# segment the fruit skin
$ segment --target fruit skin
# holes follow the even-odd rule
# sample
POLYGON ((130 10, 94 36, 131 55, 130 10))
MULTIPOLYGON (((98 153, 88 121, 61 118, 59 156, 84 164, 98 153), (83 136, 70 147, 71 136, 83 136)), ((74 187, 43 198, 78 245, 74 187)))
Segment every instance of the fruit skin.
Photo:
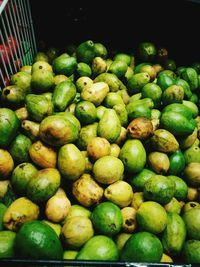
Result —
POLYGON ((54 59, 52 64, 53 72, 56 74, 62 74, 67 76, 68 77, 72 75, 77 68, 78 63, 75 57, 71 57, 67 55, 63 54, 54 59))
POLYGON ((39 214, 39 206, 26 197, 19 197, 10 204, 5 213, 3 219, 3 223, 5 228, 9 230, 16 231, 18 231, 21 226, 22 225, 26 222, 34 220, 38 218, 39 214))
POLYGON ((140 117, 136 118, 131 121, 130 122, 127 127, 128 135, 130 137, 134 139, 134 138, 138 139, 143 140, 147 139, 149 136, 153 134, 153 126, 150 119, 148 119, 144 117, 140 117))
POLYGON ((76 140, 77 140, 79 133, 79 129, 77 126, 64 116, 59 114, 57 115, 51 115, 44 118, 41 122, 39 128, 39 133, 41 140, 45 143, 50 145, 54 147, 59 147, 68 143, 72 143, 76 140))
POLYGON ((185 261, 190 264, 200 264, 200 240, 198 240, 190 239, 185 242, 182 252, 182 256, 185 261))
POLYGON ((44 119, 49 115, 50 116, 53 112, 53 103, 42 94, 27 94, 25 98, 25 104, 28 112, 30 116, 33 120, 37 122, 41 122, 44 119))
POLYGON ((172 153, 169 157, 170 164, 168 172, 171 175, 180 175, 181 173, 184 169, 186 164, 185 163, 185 158, 181 150, 182 149, 178 149, 172 153))
POLYGON ((177 112, 181 114, 187 118, 190 119, 193 117, 192 110, 191 112, 190 108, 185 105, 184 105, 181 103, 171 103, 173 104, 169 104, 165 106, 162 110, 162 112, 173 111, 173 112, 177 112))
POLYGON ((180 214, 182 210, 181 210, 183 206, 182 202, 177 200, 174 196, 168 203, 164 205, 165 210, 168 212, 173 212, 179 214, 180 214))
POLYGON ((84 172, 85 170, 85 159, 81 152, 77 147, 77 146, 72 143, 68 144, 66 144, 61 147, 58 152, 58 161, 57 159, 58 168, 62 176, 68 180, 76 181, 84 172))
POLYGON ((129 206, 132 201, 133 195, 133 191, 132 187, 129 183, 125 181, 120 180, 111 184, 105 188, 104 193, 105 198, 110 201, 116 204, 117 205, 121 208, 129 206))
POLYGON ((21 88, 24 93, 26 94, 31 92, 31 74, 28 73, 23 71, 19 71, 11 76, 11 81, 10 79, 11 84, 15 85, 21 88))
POLYGON ((172 212, 168 212, 167 215, 168 219, 167 221, 167 225, 163 233, 162 237, 162 241, 163 247, 165 252, 171 256, 179 255, 181 251, 185 241, 186 237, 186 227, 184 222, 181 216, 176 213, 172 212))
POLYGON ((187 233, 188 239, 191 239, 200 240, 200 208, 198 207, 196 208, 190 209, 185 212, 182 217, 184 222, 186 226, 187 233))
POLYGON ((191 90, 192 91, 196 90, 198 87, 198 75, 195 69, 191 67, 186 67, 181 74, 181 77, 188 82, 189 86, 190 86, 191 90))
POLYGON ((75 54, 76 52, 76 56, 78 60, 78 62, 91 63, 91 62, 94 58, 96 54, 95 53, 95 44, 92 40, 88 40, 86 41, 85 41, 80 44, 79 45, 76 49, 75 54))
POLYGON ((42 51, 38 51, 35 55, 33 62, 41 61, 45 61, 48 62, 48 57, 46 53, 42 51))
POLYGON ((152 82, 147 84, 143 87, 141 93, 142 91, 142 98, 148 97, 152 99, 154 103, 154 107, 157 108, 159 107, 161 103, 162 91, 162 90, 159 85, 156 85, 158 84, 152 82))
POLYGON ((98 124, 99 123, 95 122, 91 124, 89 124, 84 126, 80 129, 79 136, 76 142, 77 147, 82 150, 87 150, 87 146, 91 140, 95 137, 97 137, 97 128, 98 124))
POLYGON ((183 151, 185 152, 183 153, 185 158, 186 164, 187 166, 190 163, 200 163, 200 150, 199 146, 194 144, 195 145, 193 145, 183 151))
POLYGON ((72 193, 74 196, 83 207, 91 207, 100 203, 103 197, 104 190, 94 179, 89 173, 85 173, 81 175, 80 178, 73 182, 72 187, 72 193))
POLYGON ((128 66, 126 62, 124 61, 117 60, 113 60, 108 69, 108 72, 114 73, 118 78, 122 78, 125 74, 128 68, 128 66))
POLYGON ((8 146, 15 137, 20 126, 20 122, 17 116, 13 110, 9 108, 0 108, 0 125, 1 131, 0 146, 1 148, 5 148, 8 147, 8 146))
POLYGON ((15 249, 17 254, 20 258, 45 259, 61 259, 63 255, 63 250, 61 242, 58 237, 55 231, 48 225, 38 220, 33 220, 33 221, 25 223, 19 230, 16 235, 15 245, 15 249))
POLYGON ((92 74, 92 70, 89 64, 83 62, 79 62, 77 65, 77 67, 76 72, 78 76, 85 76, 90 77, 92 74))
POLYGON ((41 203, 47 201, 48 199, 54 195, 60 186, 61 180, 61 176, 59 171, 55 168, 45 168, 39 170, 36 175, 34 175, 27 185, 27 197, 36 203, 41 203))
POLYGON ((104 59, 106 59, 107 55, 108 55, 108 51, 105 45, 101 43, 97 42, 95 42, 94 45, 95 55, 96 57, 100 57, 104 59))
POLYGON ((5 180, 12 172, 14 168, 14 161, 11 155, 7 150, 3 149, 0 148, 0 180, 5 180))
POLYGON ((177 112, 169 111, 162 113, 160 120, 161 127, 169 131, 176 136, 177 135, 187 135, 191 134, 194 130, 196 126, 196 125, 193 121, 193 119, 189 120, 184 116, 181 114, 177 112))
POLYGON ((174 103, 182 103, 182 102, 184 98, 184 90, 182 86, 176 85, 172 85, 165 89, 165 90, 162 95, 161 102, 162 100, 162 104, 166 106, 166 105, 174 103))
POLYGON ((163 174, 163 175, 168 171, 169 167, 169 159, 167 154, 162 152, 157 151, 153 151, 149 153, 148 156, 147 161, 148 159, 148 164, 149 168, 156 172, 158 174, 163 174))
POLYGON ((185 201, 187 197, 188 191, 188 187, 186 182, 181 178, 175 175, 168 175, 167 178, 175 182, 175 190, 174 197, 179 201, 185 201))
POLYGON ((93 171, 94 177, 96 181, 102 184, 111 184, 117 181, 122 179, 124 171, 124 166, 121 160, 120 159, 113 156, 107 155, 109 156, 104 156, 95 161, 94 165, 93 166, 93 171))
POLYGON ((139 118, 140 117, 144 117, 148 119, 151 119, 151 110, 153 107, 153 102, 151 98, 142 98, 144 99, 134 100, 130 101, 126 106, 129 121, 133 119, 139 118))
POLYGON ((39 70, 46 70, 52 72, 53 72, 52 66, 47 62, 45 61, 40 60, 42 61, 38 61, 34 63, 33 64, 31 67, 31 74, 36 71, 39 70))
POLYGON ((96 121, 97 115, 96 109, 95 105, 91 102, 90 101, 86 101, 82 100, 77 103, 75 109, 75 114, 76 118, 78 118, 81 124, 84 125, 90 124, 96 121))
POLYGON ((31 88, 33 92, 46 92, 50 90, 52 88, 53 84, 53 79, 54 77, 52 72, 47 70, 39 70, 41 69, 34 71, 31 76, 31 88))
POLYGON ((172 179, 168 179, 166 176, 162 175, 155 175, 150 178, 147 181, 144 186, 144 195, 145 199, 158 202, 158 203, 162 204, 166 204, 170 202, 173 197, 175 193, 175 183, 172 179))
POLYGON ((136 139, 131 139, 133 140, 126 140, 121 149, 119 157, 123 163, 124 165, 125 171, 127 171, 129 173, 136 173, 142 170, 144 167, 146 163, 146 152, 144 147, 141 141, 136 139))
POLYGON ((130 95, 132 95, 136 93, 141 92, 141 91, 144 85, 145 86, 148 82, 149 84, 150 78, 150 77, 148 73, 147 72, 144 72, 135 74, 128 80, 127 85, 128 91, 130 95))
POLYGON ((110 237, 103 235, 96 235, 93 237, 85 243, 83 247, 81 248, 76 257, 76 260, 86 260, 113 261, 117 261, 119 258, 119 253, 117 247, 115 243, 110 237))
POLYGON ((155 172, 149 169, 145 168, 138 173, 136 173, 132 178, 131 176, 130 183, 135 190, 138 191, 143 191, 144 187, 144 185, 148 179, 152 177, 154 174, 155 176, 155 172))
POLYGON ((15 255, 14 245, 15 243, 16 233, 12 231, 8 230, 4 230, 0 232, 0 259, 9 258, 13 258, 15 255))
POLYGON ((88 143, 87 148, 87 154, 92 161, 94 161, 103 156, 110 155, 111 151, 111 145, 106 138, 100 137, 95 137, 88 143))
POLYGON ((74 216, 70 218, 66 218, 65 222, 61 230, 61 236, 65 246, 72 249, 77 249, 81 247, 90 239, 94 236, 94 231, 93 226, 91 221, 88 217, 84 216, 74 216))
POLYGON ((48 200, 45 205, 45 214, 48 220, 55 223, 62 223, 68 214, 71 206, 71 202, 69 198, 67 196, 65 192, 62 188, 59 188, 55 194, 50 198, 48 200))
POLYGON ((188 185, 193 187, 198 188, 200 184, 200 163, 196 162, 192 162, 188 164, 187 164, 183 172, 184 173, 184 177, 188 185))
POLYGON ((160 261, 160 262, 167 263, 172 262, 173 264, 173 259, 168 255, 165 253, 163 253, 162 257, 160 261))
POLYGON ((192 117, 195 118, 197 118, 195 117, 199 114, 198 107, 196 104, 188 100, 183 100, 182 103, 183 105, 188 107, 192 113, 192 117))
POLYGON ((147 231, 154 234, 158 234, 164 231, 165 228, 167 224, 167 213, 163 206, 160 204, 154 201, 144 201, 139 207, 137 211, 136 218, 137 222, 139 227, 145 231, 147 231))
POLYGON ((5 102, 7 106, 13 107, 14 108, 18 107, 24 103, 25 98, 25 94, 24 90, 17 85, 9 85, 5 87, 4 87, 2 91, 2 95, 1 97, 3 102, 5 102))
POLYGON ((118 116, 117 115, 116 111, 113 109, 109 108, 105 110, 102 117, 99 122, 97 128, 97 135, 101 137, 106 138, 110 143, 114 143, 116 141, 120 134, 121 130, 121 123, 118 116))
POLYGON ((175 80, 175 84, 178 85, 182 86, 184 90, 184 96, 187 98, 185 99, 190 99, 192 96, 192 91, 191 91, 189 83, 185 80, 180 78, 178 78, 175 80))
POLYGON ((159 240, 157 236, 151 233, 144 231, 140 231, 140 232, 133 234, 127 241, 122 249, 121 256, 120 255, 121 260, 125 261, 142 262, 160 262, 163 253, 163 249, 161 241, 159 240))
POLYGON ((109 91, 109 87, 107 83, 102 81, 100 82, 95 82, 88 86, 85 86, 81 92, 81 99, 84 100, 92 102, 95 106, 99 106, 103 101, 109 91))
POLYGON ((31 146, 32 142, 28 136, 22 134, 18 134, 15 139, 11 142, 9 149, 9 151, 12 157, 15 162, 16 163, 20 163, 27 162, 30 160, 29 153, 29 149, 31 146))
POLYGON ((125 232, 126 233, 132 233, 136 230, 137 226, 136 217, 137 212, 135 208, 128 206, 125 207, 121 209, 123 220, 122 231, 121 233, 125 232))
POLYGON ((119 78, 113 73, 109 73, 105 72, 106 73, 102 73, 97 76, 94 80, 95 84, 97 82, 105 82, 109 87, 110 92, 117 92, 120 88, 121 90, 121 82, 119 78))
POLYGON ((122 227, 123 221, 123 220, 120 208, 115 204, 109 201, 105 201, 96 206, 93 210, 91 216, 91 220, 93 224, 94 228, 97 233, 105 235, 111 237, 119 233, 122 227))
POLYGON ((0 230, 1 232, 4 228, 3 223, 3 217, 7 209, 7 208, 4 204, 0 202, 0 230))
POLYGON ((33 143, 32 144, 29 149, 29 155, 33 163, 42 168, 54 168, 56 167, 57 159, 57 154, 55 150, 52 147, 48 146, 39 140, 33 143))
POLYGON ((69 80, 65 80, 67 81, 63 81, 56 85, 53 92, 52 101, 54 106, 54 110, 63 111, 65 110, 68 105, 72 103, 73 99, 75 98, 76 92, 76 88, 73 82, 69 80))
POLYGON ((121 251, 124 246, 126 242, 126 241, 133 235, 130 233, 121 232, 115 236, 114 240, 116 244, 119 251, 120 253, 121 251))
POLYGON ((22 163, 21 163, 15 167, 12 173, 10 181, 13 189, 18 195, 22 195, 26 194, 26 188, 28 183, 33 176, 36 175, 38 171, 36 167, 32 163, 28 162, 24 162, 22 163))
POLYGON ((149 62, 153 62, 155 59, 157 55, 157 49, 156 45, 152 42, 143 41, 145 42, 141 42, 138 47, 138 55, 139 59, 146 62, 146 61, 149 62))

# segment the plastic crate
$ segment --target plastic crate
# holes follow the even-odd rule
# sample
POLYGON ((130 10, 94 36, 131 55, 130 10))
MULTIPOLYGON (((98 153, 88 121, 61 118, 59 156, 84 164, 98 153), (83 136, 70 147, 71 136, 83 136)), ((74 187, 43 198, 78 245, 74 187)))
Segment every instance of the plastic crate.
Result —
POLYGON ((0 2, 0 90, 7 85, 10 79, 11 75, 17 72, 21 67, 25 65, 29 65, 33 63, 33 58, 36 52, 36 46, 35 37, 31 15, 30 5, 29 0, 22 1, 22 0, 4 0, 0 2))
MULTIPOLYGON (((50 45, 56 45, 61 47, 66 44, 75 42, 77 43, 89 38, 102 42, 109 46, 130 51, 135 48, 140 41, 145 40, 151 40, 164 45, 170 48, 173 57, 177 51, 179 53, 176 59, 180 64, 184 62, 178 49, 177 41, 183 38, 177 36, 173 45, 171 40, 163 37, 156 33, 155 29, 151 32, 148 28, 145 34, 141 32, 141 25, 137 27, 136 19, 139 19, 140 14, 137 14, 137 4, 133 12, 128 8, 118 6, 112 10, 110 8, 106 13, 102 13, 105 8, 99 7, 101 15, 104 15, 102 25, 99 21, 99 14, 95 15, 92 8, 65 5, 61 13, 67 12, 61 21, 61 24, 65 22, 67 26, 65 33, 61 36, 59 31, 57 30, 58 24, 53 24, 53 18, 45 24, 40 25, 42 16, 41 15, 47 7, 43 8, 37 13, 35 1, 27 0, 4 0, 0 2, 0 42, 1 46, 0 55, 0 90, 8 84, 12 74, 17 72, 23 65, 31 65, 34 60, 34 56, 39 49, 37 45, 43 37, 50 45), (119 14, 127 10, 127 21, 120 22, 119 14), (116 19, 116 23, 107 24, 108 19, 113 17, 116 19), (116 28, 120 29, 120 40, 116 34, 116 28), (98 26, 95 33, 92 27, 98 26), (113 30, 113 37, 109 35, 113 30), (126 30, 130 31, 128 37, 126 30), (172 51, 173 46, 175 46, 175 51, 172 51), (136 35, 131 37, 132 32, 136 35), (50 25, 47 31, 48 22, 50 25), (108 29, 103 28, 107 25, 108 29), (34 20, 34 28, 32 17, 34 20), (16 45, 12 46, 13 42, 16 45), (56 35, 55 37, 52 32, 56 35)), ((131 262, 85 261, 65 260, 44 260, 0 259, 0 266, 7 267, 13 266, 18 267, 49 266, 53 267, 64 266, 87 266, 140 267, 196 267, 200 265, 193 264, 177 263, 147 263, 143 262, 139 263, 131 262)), ((189 48, 192 52, 186 58, 186 62, 190 57, 191 61, 200 59, 197 49, 197 41, 195 38, 196 43, 189 41, 191 37, 191 32, 186 42, 182 45, 189 48)), ((185 8, 190 7, 192 11, 196 12, 200 10, 200 1, 196 0, 192 1, 182 1, 184 12, 186 12, 185 8)), ((53 7, 46 11, 51 13, 46 18, 50 19, 51 15, 58 9, 53 7)), ((166 21, 163 25, 167 35, 171 32, 167 26, 166 21)), ((139 4, 140 8, 144 4, 147 4, 147 10, 150 4, 142 0, 139 4)), ((195 15, 191 20, 188 26, 191 26, 197 19, 195 15)), ((170 6, 167 4, 165 8, 169 11, 174 2, 169 1, 170 6)), ((152 16, 156 14, 156 10, 150 15, 154 7, 154 3, 151 12, 148 13, 148 19, 152 16)), ((171 20, 176 19, 174 10, 171 15, 171 20)), ((157 14, 159 19, 163 18, 163 14, 157 14)), ((61 5, 59 6, 60 10, 65 1, 60 1, 61 5)), ((186 22, 182 21, 183 28, 186 26, 186 22)), ((157 20, 153 17, 153 24, 157 20)), ((124 13, 120 19, 124 19, 124 13)), ((169 27, 173 26, 171 21, 169 27)), ((178 27, 181 25, 179 20, 178 27)), ((147 11, 145 9, 145 17, 147 11)))

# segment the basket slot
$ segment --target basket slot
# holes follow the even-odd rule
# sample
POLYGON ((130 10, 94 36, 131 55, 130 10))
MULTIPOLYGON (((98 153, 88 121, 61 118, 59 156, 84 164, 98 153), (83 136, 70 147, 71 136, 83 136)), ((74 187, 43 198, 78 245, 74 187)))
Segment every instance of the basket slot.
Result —
POLYGON ((0 7, 0 43, 1 47, 0 56, 0 68, 1 72, 0 77, 0 90, 9 84, 10 79, 13 74, 20 70, 21 67, 25 65, 32 65, 34 58, 34 56, 37 51, 36 43, 33 24, 30 5, 29 0, 4 0, 0 7))

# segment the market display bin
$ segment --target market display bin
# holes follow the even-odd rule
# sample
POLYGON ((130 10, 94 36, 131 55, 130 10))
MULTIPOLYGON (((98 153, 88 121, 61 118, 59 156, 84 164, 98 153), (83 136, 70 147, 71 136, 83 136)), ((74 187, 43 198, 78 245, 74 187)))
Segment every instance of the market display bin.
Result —
MULTIPOLYGON (((139 43, 143 41, 152 41, 158 46, 165 47, 169 49, 170 58, 176 61, 177 65, 189 65, 195 62, 200 62, 199 18, 200 12, 200 1, 135 1, 131 4, 127 1, 117 3, 113 1, 109 4, 103 1, 98 3, 94 2, 89 5, 75 3, 70 5, 67 1, 61 1, 53 2, 49 1, 19 0, 0 0, 0 91, 9 84, 11 76, 18 71, 23 66, 33 64, 35 55, 38 51, 42 51, 48 47, 57 47, 62 50, 69 44, 77 44, 83 41, 91 39, 96 42, 100 42, 110 49, 126 52, 134 53, 139 43)), ((0 259, 0 266, 6 267, 13 266, 17 267, 48 266, 54 267, 63 266, 79 266, 148 267, 196 267, 200 265, 182 263, 181 259, 176 263, 167 263, 125 262, 121 261, 117 262, 99 261, 51 260, 44 260, 0 259)))
POLYGON ((12 74, 16 73, 22 66, 33 63, 33 57, 36 52, 36 48, 35 35, 32 22, 31 15, 30 5, 29 1, 1 1, 0 6, 0 16, 1 22, 0 43, 0 47, 1 51, 0 58, 0 63, 1 67, 0 72, 0 88, 5 87, 8 83, 12 74))

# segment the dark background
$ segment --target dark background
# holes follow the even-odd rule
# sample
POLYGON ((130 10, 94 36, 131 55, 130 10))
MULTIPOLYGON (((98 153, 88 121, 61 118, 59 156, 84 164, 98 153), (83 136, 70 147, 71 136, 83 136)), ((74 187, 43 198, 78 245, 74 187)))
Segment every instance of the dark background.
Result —
POLYGON ((30 0, 34 26, 38 47, 41 51, 45 43, 45 48, 49 46, 55 46, 62 49, 71 43, 77 44, 83 41, 90 39, 96 42, 100 42, 110 49, 117 49, 121 51, 134 53, 134 52, 140 41, 152 41, 158 46, 163 46, 167 48, 169 52, 169 57, 177 61, 178 64, 190 64, 195 61, 200 61, 200 1, 173 0, 147 1, 108 1, 81 1, 81 2, 70 0, 44 1, 30 0))

